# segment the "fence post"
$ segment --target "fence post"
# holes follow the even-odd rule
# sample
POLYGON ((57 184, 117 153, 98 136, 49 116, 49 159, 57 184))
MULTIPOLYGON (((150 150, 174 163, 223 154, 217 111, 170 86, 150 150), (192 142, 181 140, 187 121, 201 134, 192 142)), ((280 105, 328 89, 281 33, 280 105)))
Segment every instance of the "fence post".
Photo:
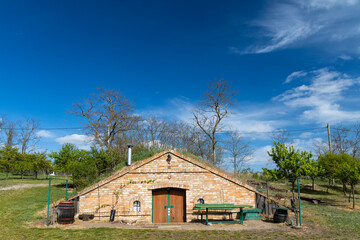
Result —
POLYGON ((50 192, 51 186, 51 176, 49 179, 48 195, 47 211, 47 217, 46 226, 49 226, 49 210, 50 200, 50 196, 51 190, 50 192))
POLYGON ((267 197, 266 201, 267 205, 267 215, 269 216, 270 215, 269 202, 268 186, 268 179, 266 179, 266 187, 267 197))
POLYGON ((297 178, 298 190, 298 198, 299 214, 299 221, 301 227, 302 225, 301 210, 301 205, 300 190, 300 185, 299 178, 297 178))

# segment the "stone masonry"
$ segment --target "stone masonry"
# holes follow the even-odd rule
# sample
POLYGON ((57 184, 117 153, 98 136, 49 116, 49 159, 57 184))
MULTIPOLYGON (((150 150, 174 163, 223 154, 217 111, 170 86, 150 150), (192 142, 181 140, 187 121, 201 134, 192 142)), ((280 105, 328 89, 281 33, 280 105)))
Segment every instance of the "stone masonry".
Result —
POLYGON ((207 203, 226 203, 243 204, 255 206, 255 189, 243 183, 220 170, 171 150, 165 151, 145 160, 134 163, 131 166, 125 167, 108 178, 80 192, 77 196, 72 199, 78 199, 78 214, 87 213, 95 214, 95 219, 102 220, 108 220, 112 208, 116 209, 116 220, 134 221, 152 223, 152 190, 166 188, 178 188, 186 190, 186 221, 189 222, 198 218, 198 216, 194 214, 192 209, 199 199, 203 199, 207 203), (134 201, 140 201, 140 211, 134 211, 134 201), (171 158, 170 164, 167 160, 169 154, 171 158))

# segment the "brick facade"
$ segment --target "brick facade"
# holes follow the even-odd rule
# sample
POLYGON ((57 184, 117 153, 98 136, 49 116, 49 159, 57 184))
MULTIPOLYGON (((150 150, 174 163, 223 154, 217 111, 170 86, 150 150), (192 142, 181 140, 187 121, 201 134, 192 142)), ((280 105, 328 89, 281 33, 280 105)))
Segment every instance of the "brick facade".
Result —
POLYGON ((158 154, 148 159, 135 163, 128 167, 122 169, 108 178, 82 191, 76 197, 78 200, 78 212, 95 214, 96 219, 104 220, 108 220, 112 205, 116 208, 116 220, 144 222, 152 223, 152 191, 156 189, 169 188, 178 188, 186 190, 186 221, 189 222, 199 217, 192 212, 192 210, 198 199, 202 198, 207 203, 226 203, 243 204, 255 206, 255 189, 247 185, 242 183, 223 172, 198 161, 170 150, 158 154), (140 201, 140 212, 134 211, 133 205, 135 201, 140 201), (169 154, 172 158, 169 164, 167 160, 169 154))

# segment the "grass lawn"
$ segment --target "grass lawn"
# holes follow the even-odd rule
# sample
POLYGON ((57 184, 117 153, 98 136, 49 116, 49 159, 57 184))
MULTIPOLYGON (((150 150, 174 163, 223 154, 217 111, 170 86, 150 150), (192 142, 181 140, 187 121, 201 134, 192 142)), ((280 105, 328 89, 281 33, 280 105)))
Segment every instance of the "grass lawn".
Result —
MULTIPOLYGON (((45 208, 47 201, 47 187, 33 187, 35 188, 0 191, 0 239, 225 239, 333 239, 352 239, 360 237, 360 213, 327 205, 315 205, 304 203, 303 208, 304 230, 284 231, 265 231, 261 230, 253 231, 225 232, 227 231, 176 231, 154 230, 137 230, 102 228, 96 228, 84 230, 70 230, 54 228, 32 228, 26 223, 44 218, 35 214, 45 208)), ((64 197, 64 191, 63 186, 54 186, 52 189, 52 200, 60 199, 64 197)), ((31 182, 29 178, 23 182, 16 179, 1 180, 3 186, 31 182)), ((32 180, 32 184, 41 181, 48 182, 45 180, 32 180)))
MULTIPOLYGON (((6 174, 0 172, 0 188, 19 184, 48 184, 49 180, 47 176, 39 174, 38 179, 34 179, 34 176, 29 174, 25 174, 23 180, 19 174, 15 174, 9 173, 8 179, 6 179, 6 174)), ((56 177, 57 179, 52 180, 52 183, 63 184, 61 183, 65 184, 67 178, 70 181, 71 178, 66 176, 58 176, 60 177, 56 177)))

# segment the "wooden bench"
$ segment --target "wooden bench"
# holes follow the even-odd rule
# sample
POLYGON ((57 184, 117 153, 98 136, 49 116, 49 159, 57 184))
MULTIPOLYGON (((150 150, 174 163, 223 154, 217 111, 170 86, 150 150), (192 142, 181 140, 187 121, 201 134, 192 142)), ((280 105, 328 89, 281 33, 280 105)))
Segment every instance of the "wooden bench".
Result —
POLYGON ((241 223, 243 226, 243 209, 247 207, 248 208, 252 208, 252 206, 250 205, 244 205, 224 204, 195 204, 194 209, 195 210, 199 210, 201 214, 201 220, 203 220, 202 215, 204 210, 205 210, 206 216, 206 225, 209 225, 209 223, 241 223), (229 220, 225 221, 209 221, 208 215, 214 213, 218 215, 219 214, 225 214, 223 215, 229 214, 229 220), (230 220, 230 214, 232 214, 231 210, 237 209, 238 207, 240 210, 240 221, 232 220, 230 220), (217 210, 215 211, 210 211, 212 210, 217 210))
POLYGON ((261 209, 255 208, 251 208, 249 209, 243 209, 244 219, 247 220, 259 220, 261 219, 259 213, 263 212, 262 211, 261 209))

